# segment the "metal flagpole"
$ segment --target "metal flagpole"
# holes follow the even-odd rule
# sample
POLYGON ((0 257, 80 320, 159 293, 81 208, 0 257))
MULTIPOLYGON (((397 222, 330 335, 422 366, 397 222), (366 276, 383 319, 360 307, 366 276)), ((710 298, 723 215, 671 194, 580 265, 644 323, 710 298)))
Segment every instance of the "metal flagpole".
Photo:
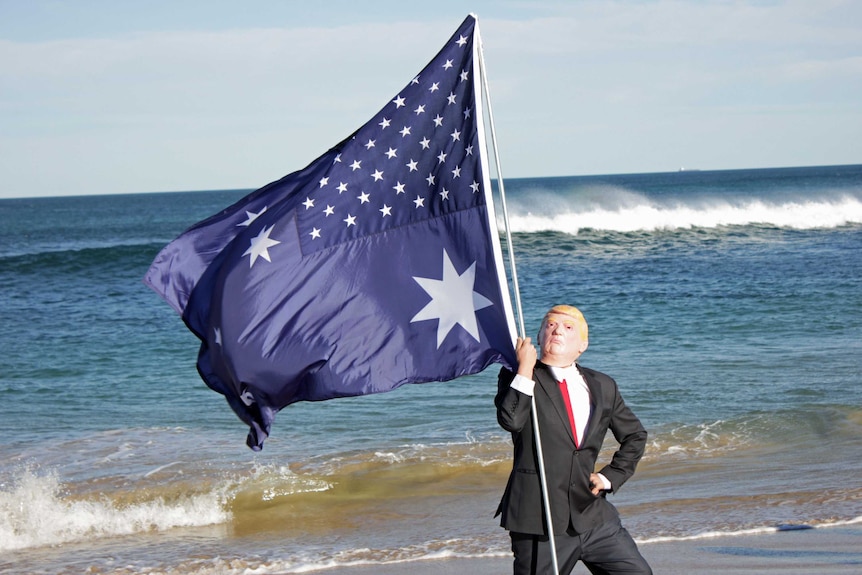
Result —
MULTIPOLYGON (((500 164, 488 84, 477 18, 474 36, 478 42, 479 67, 482 78, 483 92, 486 103, 495 164, 497 168, 498 182, 509 258, 516 306, 519 323, 519 331, 521 338, 526 337, 526 333, 515 264, 515 260, 505 196, 504 185, 500 164)), ((560 573, 557 556, 545 468, 535 396, 531 400, 532 417, 536 451, 538 459, 540 480, 546 521, 554 573, 560 573)))

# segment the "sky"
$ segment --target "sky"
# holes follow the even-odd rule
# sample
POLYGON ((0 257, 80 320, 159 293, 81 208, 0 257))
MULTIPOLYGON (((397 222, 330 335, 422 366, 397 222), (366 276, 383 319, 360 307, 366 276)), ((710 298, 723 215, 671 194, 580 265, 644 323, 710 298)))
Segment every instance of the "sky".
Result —
POLYGON ((257 188, 301 168, 365 123, 428 63, 470 12, 478 17, 503 178, 508 178, 848 164, 862 163, 862 3, 857 0, 657 0, 461 1, 255 0, 247 2, 216 0, 0 0, 0 198, 200 190, 257 188))

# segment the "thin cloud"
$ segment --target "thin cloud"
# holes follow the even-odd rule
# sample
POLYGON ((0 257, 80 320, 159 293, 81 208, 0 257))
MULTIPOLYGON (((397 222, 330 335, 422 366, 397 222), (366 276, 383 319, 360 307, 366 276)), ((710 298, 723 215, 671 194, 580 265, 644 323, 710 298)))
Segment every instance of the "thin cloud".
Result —
MULTIPOLYGON (((683 165, 708 169, 854 162, 851 152, 862 131, 862 104, 859 100, 862 42, 854 23, 862 20, 862 4, 838 0, 822 2, 701 2, 685 1, 500 3, 478 10, 504 172, 509 177, 667 170, 683 165)), ((146 191, 259 186, 301 167, 367 120, 433 56, 464 14, 461 7, 455 19, 436 13, 429 19, 414 14, 386 22, 304 26, 275 26, 117 33, 104 37, 38 41, 0 40, 0 167, 4 177, 0 195, 146 191)))

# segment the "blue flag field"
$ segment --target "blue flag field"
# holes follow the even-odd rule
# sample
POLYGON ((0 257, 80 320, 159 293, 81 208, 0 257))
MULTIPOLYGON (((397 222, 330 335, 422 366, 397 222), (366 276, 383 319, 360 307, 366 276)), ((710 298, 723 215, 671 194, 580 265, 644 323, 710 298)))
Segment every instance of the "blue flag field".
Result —
POLYGON ((185 323, 201 340, 197 369, 208 386, 224 395, 232 408, 249 427, 248 446, 260 450, 278 411, 293 403, 385 392, 405 384, 448 380, 481 371, 493 363, 514 366, 514 323, 494 212, 483 125, 478 25, 471 14, 433 60, 364 125, 306 167, 249 194, 234 205, 188 229, 159 253, 143 280, 181 314, 185 323))

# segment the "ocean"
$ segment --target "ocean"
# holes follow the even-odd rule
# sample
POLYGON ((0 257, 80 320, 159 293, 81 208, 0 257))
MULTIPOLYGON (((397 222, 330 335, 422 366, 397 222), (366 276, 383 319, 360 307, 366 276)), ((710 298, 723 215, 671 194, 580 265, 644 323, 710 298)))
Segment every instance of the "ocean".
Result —
MULTIPOLYGON (((451 557, 507 557, 508 537, 493 516, 511 465, 510 436, 497 426, 493 402, 498 368, 450 382, 405 386, 390 393, 292 405, 279 413, 262 453, 245 447, 246 429, 220 395, 208 389, 196 373, 197 340, 168 305, 141 282, 157 251, 192 224, 232 204, 249 190, 231 190, 0 200, 0 572, 14 574, 236 574, 299 573, 327 567, 427 561, 451 557)), ((590 346, 580 363, 612 375, 651 435, 637 474, 612 499, 641 547, 653 542, 862 522, 862 165, 519 179, 504 182, 526 327, 533 336, 544 311, 556 302, 580 306, 590 324, 590 346)), ((613 452, 609 436, 602 462, 613 452)))

